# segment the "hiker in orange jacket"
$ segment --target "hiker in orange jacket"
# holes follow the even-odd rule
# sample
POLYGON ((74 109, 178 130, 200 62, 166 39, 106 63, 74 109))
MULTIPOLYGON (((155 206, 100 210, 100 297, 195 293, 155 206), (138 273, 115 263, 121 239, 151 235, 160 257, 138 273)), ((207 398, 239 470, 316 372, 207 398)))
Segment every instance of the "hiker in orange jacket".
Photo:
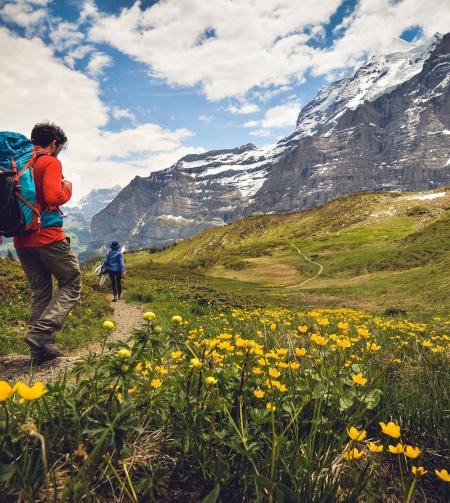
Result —
POLYGON ((54 124, 42 123, 34 126, 30 137, 37 153, 44 153, 35 161, 34 170, 37 202, 41 205, 41 227, 39 231, 14 237, 14 244, 19 259, 23 267, 32 291, 31 298, 31 315, 29 329, 24 341, 29 345, 32 363, 39 364, 63 355, 55 344, 54 333, 62 328, 70 309, 80 300, 81 282, 81 274, 77 258, 70 246, 70 240, 65 235, 63 228, 63 218, 59 207, 70 200, 72 193, 72 183, 63 179, 61 162, 56 158, 67 142, 67 138, 63 130, 54 124), (53 291, 52 276, 58 280, 58 288, 56 292, 53 291))

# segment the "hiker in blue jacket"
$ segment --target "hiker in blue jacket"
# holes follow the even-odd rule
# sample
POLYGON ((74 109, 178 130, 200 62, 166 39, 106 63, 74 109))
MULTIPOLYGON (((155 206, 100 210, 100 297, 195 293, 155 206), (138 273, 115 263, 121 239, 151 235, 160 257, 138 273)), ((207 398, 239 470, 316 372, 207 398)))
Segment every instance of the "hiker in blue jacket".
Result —
POLYGON ((122 287, 121 283, 122 275, 126 274, 123 255, 120 249, 120 244, 116 241, 112 241, 109 252, 106 255, 103 263, 103 267, 108 270, 111 281, 112 288, 114 296, 114 302, 121 299, 122 287))

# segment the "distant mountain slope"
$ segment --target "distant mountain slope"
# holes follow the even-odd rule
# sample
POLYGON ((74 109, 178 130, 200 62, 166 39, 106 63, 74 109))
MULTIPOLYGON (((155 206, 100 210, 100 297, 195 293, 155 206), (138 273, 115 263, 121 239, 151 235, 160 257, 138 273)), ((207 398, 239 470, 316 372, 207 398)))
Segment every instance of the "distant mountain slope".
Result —
POLYGON ((246 215, 274 212, 284 212, 313 207, 343 195, 367 191, 418 191, 442 186, 450 183, 450 34, 435 37, 425 44, 416 47, 407 44, 394 54, 373 58, 359 69, 353 77, 340 80, 323 89, 300 113, 295 131, 272 148, 263 150, 247 144, 239 148, 186 156, 168 169, 153 173, 147 178, 136 177, 105 209, 93 217, 91 252, 100 249, 113 238, 123 241, 129 248, 160 247, 193 234, 206 227, 219 226, 246 215))
POLYGON ((64 215, 64 227, 67 235, 70 236, 72 246, 78 254, 85 252, 89 243, 91 238, 90 229, 90 225, 92 216, 100 211, 114 199, 122 188, 118 185, 111 188, 93 189, 79 201, 77 205, 67 205, 63 207, 64 215))
POLYGON ((200 270, 211 276, 231 279, 268 287, 283 287, 299 284, 317 274, 318 267, 304 259, 292 245, 294 244, 307 256, 323 266, 323 274, 300 288, 275 288, 273 295, 303 296, 307 299, 313 297, 326 303, 327 299, 342 305, 364 306, 375 310, 394 306, 406 309, 428 311, 450 303, 450 190, 446 189, 438 192, 404 193, 364 193, 339 198, 320 207, 294 213, 251 216, 219 228, 208 229, 163 251, 151 254, 140 252, 141 260, 167 264, 174 264, 200 270))

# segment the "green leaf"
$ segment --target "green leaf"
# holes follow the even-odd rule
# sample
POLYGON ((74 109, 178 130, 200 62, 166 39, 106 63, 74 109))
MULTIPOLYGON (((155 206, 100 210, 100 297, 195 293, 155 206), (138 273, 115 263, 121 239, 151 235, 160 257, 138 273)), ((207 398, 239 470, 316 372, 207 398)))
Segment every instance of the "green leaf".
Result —
POLYGON ((15 464, 11 464, 7 465, 7 464, 0 463, 0 482, 7 482, 14 474, 16 470, 16 466, 15 464))
POLYGON ((339 410, 342 412, 350 408, 353 404, 353 397, 341 397, 339 401, 339 410))
POLYGON ((219 496, 220 490, 220 486, 217 484, 211 492, 206 496, 202 499, 201 503, 216 503, 219 496))

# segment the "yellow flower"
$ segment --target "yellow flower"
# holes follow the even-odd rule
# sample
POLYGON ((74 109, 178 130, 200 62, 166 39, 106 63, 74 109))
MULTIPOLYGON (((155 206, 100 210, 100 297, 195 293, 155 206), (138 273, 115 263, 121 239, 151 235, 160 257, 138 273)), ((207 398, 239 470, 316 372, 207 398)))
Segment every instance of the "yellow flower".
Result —
POLYGON ((191 366, 191 367, 196 368, 200 368, 202 366, 202 362, 197 358, 193 358, 190 360, 191 366))
POLYGON ((317 323, 322 326, 326 326, 329 325, 329 322, 327 318, 322 318, 317 320, 317 323))
POLYGON ((366 342, 366 346, 369 351, 377 351, 382 347, 380 346, 379 346, 375 343, 371 342, 373 343, 368 342, 367 344, 366 342))
POLYGON ((265 392, 262 390, 258 390, 260 389, 256 390, 253 393, 256 398, 263 398, 265 396, 265 392))
POLYGON ((409 445, 407 445, 404 450, 405 455, 410 458, 412 459, 416 459, 421 453, 421 451, 419 447, 413 447, 409 445))
POLYGON ((257 367, 255 367, 252 369, 252 373, 256 375, 258 375, 262 374, 262 372, 261 368, 257 367))
POLYGON ((211 386, 216 384, 217 383, 217 379, 216 378, 212 376, 207 376, 205 380, 206 384, 207 384, 211 386))
POLYGON ((343 322, 339 322, 338 324, 338 328, 340 328, 342 330, 348 330, 348 324, 343 322))
POLYGON ((269 327, 271 331, 275 331, 276 329, 276 325, 275 323, 271 323, 269 327))
POLYGON ((397 443, 397 445, 396 446, 388 445, 388 449, 390 453, 395 454, 402 454, 404 451, 404 447, 401 443, 397 443))
POLYGON ((0 381, 0 402, 7 400, 14 392, 14 388, 10 386, 7 382, 3 381, 0 381))
POLYGON ((369 442, 368 447, 371 452, 375 453, 382 452, 384 447, 382 446, 384 445, 378 445, 373 442, 369 442))
POLYGON ((378 422, 381 427, 383 433, 392 437, 393 438, 399 438, 400 436, 400 426, 397 425, 393 422, 391 421, 386 424, 383 422, 378 422))
POLYGON ((422 476, 429 472, 423 468, 425 467, 421 466, 417 466, 419 467, 413 466, 412 466, 411 470, 414 475, 421 476, 422 476))
POLYGON ((162 383, 161 379, 153 379, 150 384, 152 387, 157 388, 161 387, 162 383))
POLYGON ((181 316, 177 315, 176 315, 171 318, 171 323, 177 325, 181 324, 183 320, 181 316))
POLYGON ((357 459, 361 458, 364 454, 364 452, 362 451, 360 451, 356 448, 354 448, 348 451, 343 454, 344 459, 349 460, 357 459))
POLYGON ((346 348, 351 347, 351 342, 347 339, 344 338, 337 341, 337 345, 341 348, 345 349, 346 348))
POLYGON ((174 359, 180 359, 183 355, 184 354, 180 351, 173 351, 175 352, 171 352, 171 357, 174 359))
POLYGON ((156 317, 155 313, 150 311, 144 313, 143 318, 148 321, 153 321, 156 317))
POLYGON ((439 470, 435 469, 435 473, 439 478, 445 482, 450 482, 450 476, 449 472, 445 469, 439 470))
POLYGON ((274 378, 278 378, 280 376, 280 372, 274 368, 269 368, 269 375, 274 378))
POLYGON ((365 430, 361 430, 361 431, 356 428, 352 426, 346 431, 351 439, 355 441, 363 441, 366 437, 366 432, 365 430))
POLYGON ((130 358, 131 356, 131 351, 125 348, 121 348, 117 353, 117 357, 120 359, 125 360, 130 358))
POLYGON ((306 325, 301 325, 303 326, 298 326, 298 331, 301 333, 306 333, 308 329, 308 326, 306 325))
POLYGON ((300 367, 300 364, 296 362, 291 362, 290 361, 289 366, 292 369, 296 369, 300 367))
POLYGON ((352 379, 355 383, 360 385, 364 385, 367 383, 367 379, 363 377, 361 373, 357 373, 359 374, 352 375, 352 379))
POLYGON ((103 328, 109 330, 113 330, 115 329, 115 325, 114 322, 108 320, 103 322, 103 328))
POLYGON ((367 337, 369 335, 369 331, 367 329, 359 328, 357 330, 358 334, 362 337, 367 337))
POLYGON ((318 345, 323 346, 327 344, 327 339, 322 336, 316 334, 312 334, 314 335, 311 335, 311 340, 318 345))
POLYGON ((429 339, 425 340, 422 343, 423 346, 426 347, 431 347, 432 343, 431 340, 427 340, 429 339))
POLYGON ((295 353, 296 355, 301 357, 305 355, 306 353, 306 349, 304 348, 295 348, 295 353))
POLYGON ((48 392, 45 388, 44 384, 41 382, 37 382, 31 387, 29 387, 20 381, 16 383, 14 388, 22 399, 27 400, 32 400, 40 398, 48 392))
POLYGON ((267 364, 265 358, 259 358, 257 361, 257 363, 261 366, 266 366, 267 364))
POLYGON ((270 402, 269 401, 266 405, 266 408, 272 412, 275 412, 276 408, 276 406, 270 402))

